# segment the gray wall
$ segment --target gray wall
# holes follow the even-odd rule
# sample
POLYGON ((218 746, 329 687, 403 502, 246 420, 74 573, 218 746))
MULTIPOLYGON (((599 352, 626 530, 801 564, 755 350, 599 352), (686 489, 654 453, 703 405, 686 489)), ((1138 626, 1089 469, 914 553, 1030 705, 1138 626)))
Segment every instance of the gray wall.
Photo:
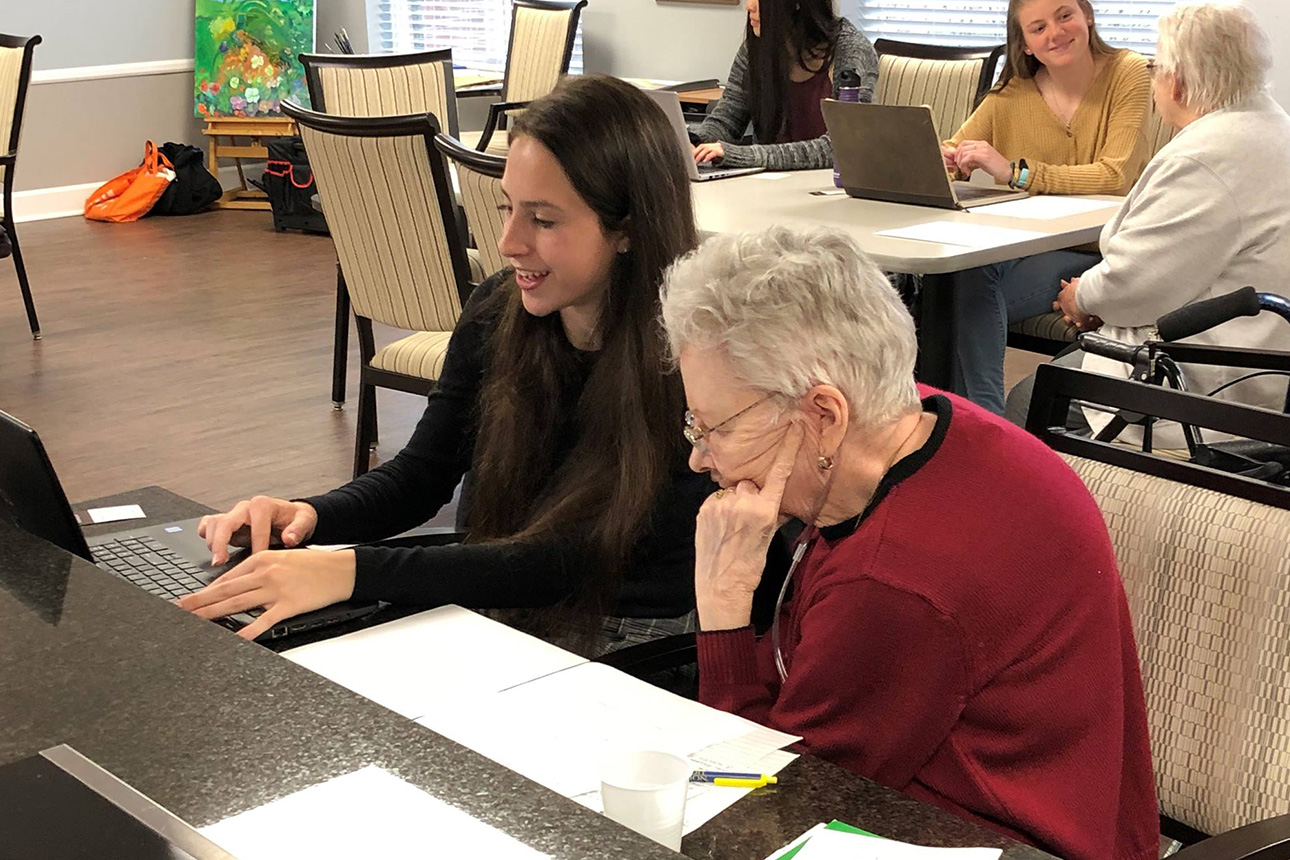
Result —
POLYGON ((741 5, 712 5, 652 0, 591 0, 582 15, 584 64, 585 71, 626 76, 684 80, 727 77, 731 61, 742 40, 745 15, 741 5))
POLYGON ((1272 78, 1273 82, 1273 94, 1283 106, 1290 110, 1290 4, 1285 0, 1246 0, 1246 4, 1254 9, 1265 29, 1270 34, 1275 62, 1272 78))
MULTIPOLYGON (((201 123, 193 117, 193 73, 179 73, 33 85, 29 91, 15 185, 17 191, 100 182, 140 163, 145 139, 183 141, 206 148, 201 123)), ((42 35, 44 41, 36 49, 34 64, 36 71, 151 61, 193 59, 194 3, 187 0, 0 0, 5 32, 42 35)), ((333 31, 345 26, 357 50, 367 50, 365 0, 316 0, 318 46, 329 40, 333 31)))

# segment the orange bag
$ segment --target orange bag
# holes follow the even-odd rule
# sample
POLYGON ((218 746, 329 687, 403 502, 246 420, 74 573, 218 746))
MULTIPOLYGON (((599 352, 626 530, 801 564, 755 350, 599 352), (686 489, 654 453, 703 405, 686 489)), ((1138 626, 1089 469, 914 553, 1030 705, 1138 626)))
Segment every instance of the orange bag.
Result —
POLYGON ((111 180, 96 190, 85 202, 84 215, 86 219, 114 222, 130 222, 138 220, 149 212, 176 176, 173 167, 165 156, 159 152, 153 141, 147 140, 145 150, 145 159, 141 165, 111 180))

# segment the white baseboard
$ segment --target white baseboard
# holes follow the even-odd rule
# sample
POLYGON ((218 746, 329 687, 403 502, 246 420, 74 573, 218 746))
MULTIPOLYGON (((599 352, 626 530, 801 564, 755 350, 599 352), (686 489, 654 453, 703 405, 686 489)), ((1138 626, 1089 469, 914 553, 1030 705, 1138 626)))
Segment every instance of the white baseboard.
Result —
MULTIPOLYGON (((108 179, 97 182, 14 192, 13 198, 14 220, 18 223, 68 217, 83 217, 85 200, 108 179)), ((237 165, 226 165, 220 169, 221 184, 227 189, 237 185, 237 165)), ((244 168, 255 166, 248 164, 244 168)))
POLYGON ((194 71, 194 60, 190 58, 92 66, 74 67, 33 71, 30 83, 34 85, 41 85, 115 78, 188 73, 194 71))

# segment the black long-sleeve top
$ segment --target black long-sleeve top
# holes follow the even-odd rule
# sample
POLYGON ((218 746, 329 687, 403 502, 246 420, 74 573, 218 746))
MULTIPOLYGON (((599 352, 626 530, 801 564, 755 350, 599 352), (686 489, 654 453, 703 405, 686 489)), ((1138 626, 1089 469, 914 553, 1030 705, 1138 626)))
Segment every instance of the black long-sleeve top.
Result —
MULTIPOLYGON (((477 400, 484 381, 488 342, 498 322, 489 298, 496 290, 515 289, 511 280, 496 275, 479 286, 468 301, 449 344, 443 370, 409 443, 392 459, 337 490, 304 500, 318 511, 318 524, 311 541, 322 544, 379 540, 422 524, 451 499, 456 486, 471 464, 476 433, 477 400)), ((588 569, 587 554, 575 540, 553 536, 542 541, 509 541, 408 548, 357 546, 354 598, 424 605, 456 603, 477 608, 526 607, 553 604, 568 596, 597 571, 588 569)), ((706 476, 693 473, 679 460, 672 479, 660 492, 648 528, 635 547, 612 612, 625 617, 675 617, 693 610, 694 529, 698 508, 715 487, 706 476)), ((581 370, 559 395, 570 416, 597 356, 568 345, 581 370)), ((578 428, 568 421, 557 434, 557 454, 551 468, 552 475, 573 446, 578 428)))

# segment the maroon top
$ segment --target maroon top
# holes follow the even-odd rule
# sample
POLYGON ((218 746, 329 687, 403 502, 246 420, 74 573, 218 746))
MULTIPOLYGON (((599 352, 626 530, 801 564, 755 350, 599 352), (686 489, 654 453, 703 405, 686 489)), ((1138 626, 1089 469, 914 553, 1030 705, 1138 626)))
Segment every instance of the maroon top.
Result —
POLYGON ((820 105, 821 100, 832 97, 833 89, 828 65, 804 81, 790 81, 788 100, 788 109, 784 128, 776 144, 817 139, 827 133, 820 105))
POLYGON ((783 615, 782 648, 789 674, 782 685, 775 669, 770 634, 756 642, 752 627, 698 634, 700 701, 803 738, 808 751, 883 784, 1071 860, 1154 860, 1158 851, 1158 823, 1142 684, 1128 610, 1111 543, 1097 504, 1073 470, 1032 435, 964 400, 919 386, 938 422, 926 446, 892 466, 863 516, 825 529, 796 572, 793 596, 783 615))

